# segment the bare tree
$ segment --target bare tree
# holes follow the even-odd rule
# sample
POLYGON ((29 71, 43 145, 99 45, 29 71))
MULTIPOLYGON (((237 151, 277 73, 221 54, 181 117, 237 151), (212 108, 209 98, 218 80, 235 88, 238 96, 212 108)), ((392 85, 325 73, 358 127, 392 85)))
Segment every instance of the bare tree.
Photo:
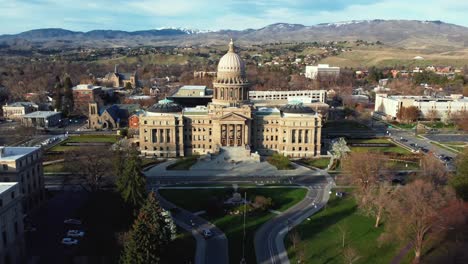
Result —
POLYGON ((337 225, 337 226, 341 236, 342 247, 344 248, 345 246, 347 236, 349 232, 347 225, 344 223, 340 224, 337 225))
POLYGON ((358 253, 354 248, 348 247, 343 250, 343 254, 344 262, 347 264, 352 264, 359 260, 361 258, 358 254, 358 253))
POLYGON ((301 238, 299 233, 295 228, 294 231, 289 234, 289 238, 292 244, 294 250, 296 250, 296 249, 301 241, 301 238))
POLYGON ((358 188, 354 193, 357 199, 358 204, 362 205, 367 204, 367 199, 369 199, 369 193, 373 186, 377 185, 379 181, 385 166, 385 158, 382 154, 368 152, 362 153, 356 152, 352 152, 342 160, 342 173, 346 181, 358 188))
POLYGON ((372 189, 368 192, 367 203, 360 206, 360 208, 364 210, 367 214, 373 216, 375 219, 375 228, 379 227, 380 223, 383 218, 387 208, 393 196, 394 188, 388 183, 382 183, 372 187, 372 189))
POLYGON ((427 241, 436 237, 441 234, 444 219, 448 217, 442 210, 453 197, 452 192, 443 188, 439 188, 432 183, 418 179, 413 182, 399 189, 393 199, 389 210, 392 224, 387 225, 388 230, 386 234, 390 236, 396 234, 400 239, 412 243, 414 250, 414 263, 419 263, 423 252, 422 250, 427 241))
POLYGON ((65 161, 68 168, 71 171, 82 176, 86 181, 92 191, 96 191, 100 190, 105 177, 110 175, 112 170, 111 167, 111 160, 109 156, 102 153, 103 149, 102 147, 94 146, 80 146, 80 147, 72 151, 66 156, 65 161))
POLYGON ((423 178, 425 180, 430 181, 437 186, 446 184, 448 179, 448 173, 443 163, 433 155, 424 155, 420 161, 421 165, 421 169, 419 173, 419 177, 423 178))
POLYGON ((407 123, 416 121, 418 118, 420 113, 419 109, 415 106, 410 106, 408 107, 401 107, 397 113, 397 116, 398 120, 403 121, 401 122, 407 123))

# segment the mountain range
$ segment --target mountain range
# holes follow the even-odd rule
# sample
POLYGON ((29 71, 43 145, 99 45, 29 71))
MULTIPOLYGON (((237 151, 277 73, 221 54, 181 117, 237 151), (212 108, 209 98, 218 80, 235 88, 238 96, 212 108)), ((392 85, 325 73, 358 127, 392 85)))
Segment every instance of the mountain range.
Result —
POLYGON ((58 28, 38 29, 11 35, 0 35, 0 47, 27 47, 46 48, 101 47, 131 47, 149 45, 174 45, 178 46, 200 44, 225 44, 229 38, 234 38, 238 42, 244 44, 259 44, 283 42, 301 42, 354 40, 379 41, 391 46, 410 48, 455 49, 468 47, 468 28, 439 21, 395 20, 362 20, 333 23, 325 23, 312 26, 307 26, 299 24, 277 23, 258 29, 234 30, 203 31, 179 28, 167 28, 129 32, 117 30, 95 30, 87 32, 72 31, 58 28))

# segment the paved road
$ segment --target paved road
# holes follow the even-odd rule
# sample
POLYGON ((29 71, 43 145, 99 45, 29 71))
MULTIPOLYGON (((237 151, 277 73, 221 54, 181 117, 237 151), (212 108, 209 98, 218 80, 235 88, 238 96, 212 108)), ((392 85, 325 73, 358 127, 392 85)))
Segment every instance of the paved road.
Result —
POLYGON ((221 230, 206 220, 182 208, 179 208, 159 195, 156 188, 157 196, 161 206, 167 210, 178 208, 178 213, 172 213, 175 223, 187 231, 193 234, 197 242, 197 246, 195 260, 195 264, 205 264, 203 263, 211 264, 228 263, 229 259, 228 250, 228 242, 226 237, 221 230), (212 233, 212 237, 205 239, 202 234, 202 233, 204 229, 209 229, 212 233))
POLYGON ((290 229, 304 221, 308 217, 320 210, 328 201, 329 196, 329 192, 334 183, 331 177, 326 172, 322 171, 326 179, 327 184, 323 184, 323 179, 321 179, 322 184, 318 184, 323 188, 315 188, 318 183, 306 178, 305 178, 297 183, 308 188, 308 192, 305 198, 300 202, 274 218, 260 227, 260 229, 256 231, 254 242, 256 253, 257 263, 264 264, 289 263, 289 259, 284 244, 284 238, 290 229))

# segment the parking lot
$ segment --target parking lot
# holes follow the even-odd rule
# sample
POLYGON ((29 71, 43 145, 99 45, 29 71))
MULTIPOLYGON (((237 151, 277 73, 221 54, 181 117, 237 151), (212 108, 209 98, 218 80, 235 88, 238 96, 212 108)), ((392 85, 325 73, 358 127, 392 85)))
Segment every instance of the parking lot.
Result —
POLYGON ((426 134, 425 137, 431 140, 444 143, 445 142, 468 142, 468 135, 466 134, 426 134))
POLYGON ((30 258, 35 263, 43 263, 54 264, 69 263, 75 256, 79 255, 80 247, 85 243, 86 237, 78 239, 79 245, 63 245, 61 242, 66 235, 68 230, 76 229, 81 230, 83 226, 77 225, 68 225, 63 223, 65 219, 76 217, 75 213, 86 201, 88 197, 88 193, 84 191, 62 191, 53 193, 51 198, 47 201, 45 205, 30 216, 29 218, 36 231, 27 232, 27 251, 30 258))

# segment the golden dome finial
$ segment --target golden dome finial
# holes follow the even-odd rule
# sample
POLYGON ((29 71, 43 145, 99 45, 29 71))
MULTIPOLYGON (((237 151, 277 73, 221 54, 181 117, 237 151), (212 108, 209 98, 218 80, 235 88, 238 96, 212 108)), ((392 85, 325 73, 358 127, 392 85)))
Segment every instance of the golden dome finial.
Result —
POLYGON ((229 44, 229 51, 227 52, 234 52, 234 43, 232 37, 229 44))

